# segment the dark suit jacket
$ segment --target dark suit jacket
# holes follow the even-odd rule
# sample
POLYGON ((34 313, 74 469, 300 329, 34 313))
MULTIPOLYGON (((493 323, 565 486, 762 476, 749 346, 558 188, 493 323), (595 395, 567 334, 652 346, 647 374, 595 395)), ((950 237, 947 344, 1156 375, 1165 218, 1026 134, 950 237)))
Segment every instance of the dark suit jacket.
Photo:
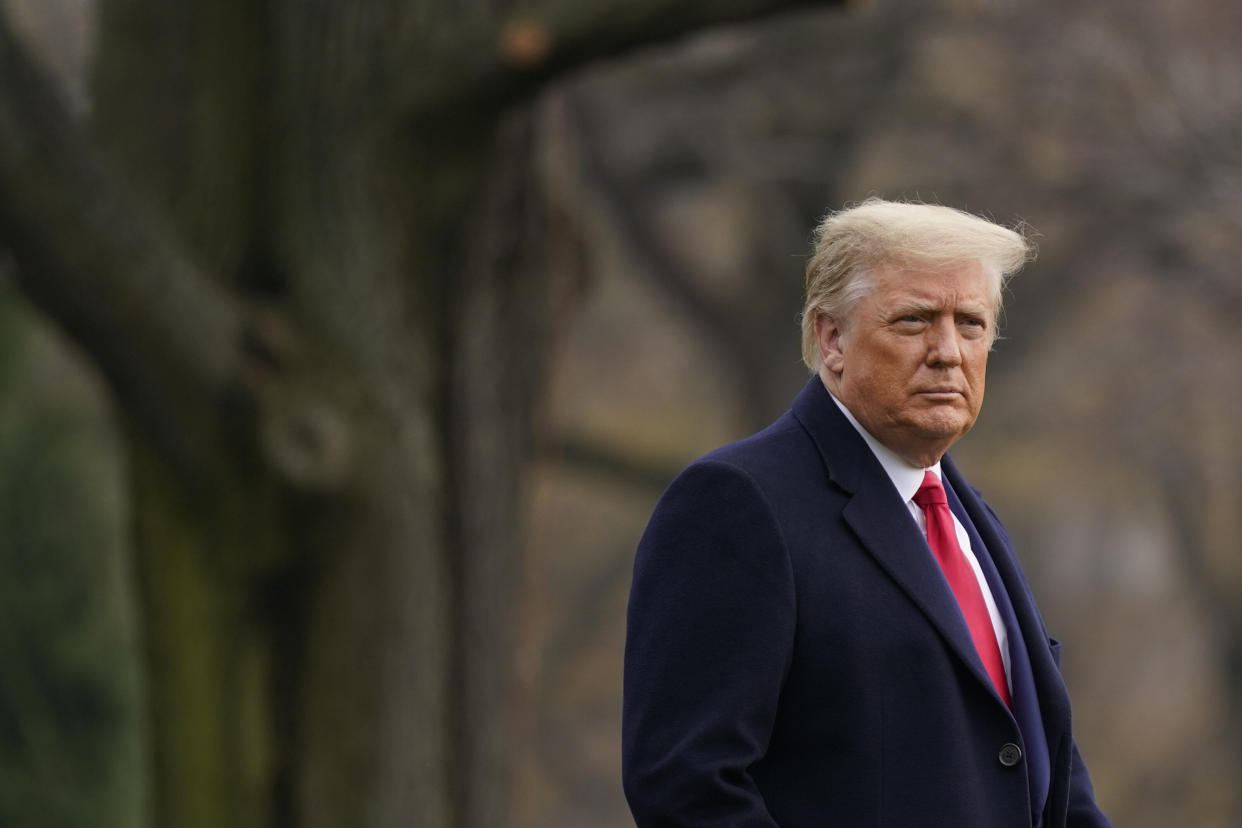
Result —
POLYGON ((970 530, 1010 630, 1014 711, 1001 702, 979 662, 960 612, 918 528, 878 461, 815 376, 783 417, 761 433, 712 453, 693 464, 672 483, 657 507, 637 552, 629 607, 623 715, 623 770, 626 795, 639 828, 761 828, 1063 828, 1100 828, 1109 824, 1094 804, 1092 787, 1071 736, 1069 700, 1057 666, 1058 646, 1049 639, 1001 523, 945 457, 941 467, 955 507, 970 530))

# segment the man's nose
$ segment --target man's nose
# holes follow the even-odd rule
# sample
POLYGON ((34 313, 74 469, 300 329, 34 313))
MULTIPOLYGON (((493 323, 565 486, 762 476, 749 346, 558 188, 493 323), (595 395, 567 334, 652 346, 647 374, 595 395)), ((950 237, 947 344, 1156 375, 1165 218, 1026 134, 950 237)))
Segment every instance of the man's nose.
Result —
POLYGON ((932 365, 942 365, 955 366, 960 364, 962 360, 956 322, 952 317, 946 316, 937 318, 927 331, 927 364, 932 365))

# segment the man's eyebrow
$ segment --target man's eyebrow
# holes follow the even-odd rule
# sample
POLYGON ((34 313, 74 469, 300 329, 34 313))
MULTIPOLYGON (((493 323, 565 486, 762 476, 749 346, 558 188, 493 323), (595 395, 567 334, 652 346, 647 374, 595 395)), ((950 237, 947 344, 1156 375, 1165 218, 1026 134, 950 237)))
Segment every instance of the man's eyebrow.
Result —
POLYGON ((985 303, 963 303, 956 306, 956 313, 960 314, 985 317, 989 317, 991 313, 990 309, 985 303))
MULTIPOLYGON (((911 314, 936 313, 940 312, 947 306, 943 302, 928 300, 909 299, 896 302, 888 310, 888 315, 897 316, 911 314)), ((953 308, 955 315, 963 315, 983 317, 990 317, 990 310, 985 303, 966 302, 957 304, 953 308)))

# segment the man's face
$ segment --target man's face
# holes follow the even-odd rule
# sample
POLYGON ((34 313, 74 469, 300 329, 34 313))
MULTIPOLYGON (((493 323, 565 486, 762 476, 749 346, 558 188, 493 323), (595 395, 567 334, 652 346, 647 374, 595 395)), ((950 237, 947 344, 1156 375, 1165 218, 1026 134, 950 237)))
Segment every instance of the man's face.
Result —
POLYGON ((873 289, 856 304, 842 325, 822 315, 816 325, 823 366, 820 373, 828 387, 874 437, 917 467, 930 466, 973 425, 983 400, 987 357, 995 331, 993 282, 979 262, 932 271, 911 270, 895 266, 881 266, 872 273, 873 289))

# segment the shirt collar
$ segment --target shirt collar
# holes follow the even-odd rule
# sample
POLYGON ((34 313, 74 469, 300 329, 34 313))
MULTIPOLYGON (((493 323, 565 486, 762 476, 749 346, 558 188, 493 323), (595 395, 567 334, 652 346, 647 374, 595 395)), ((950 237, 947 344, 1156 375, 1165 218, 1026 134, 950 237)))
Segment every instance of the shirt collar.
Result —
POLYGON ((939 461, 926 469, 913 466, 870 434, 857 420, 845 405, 829 390, 829 395, 850 423, 862 437, 889 477, 903 501, 911 501, 924 480, 925 472, 931 470, 938 478, 942 475, 939 461))

